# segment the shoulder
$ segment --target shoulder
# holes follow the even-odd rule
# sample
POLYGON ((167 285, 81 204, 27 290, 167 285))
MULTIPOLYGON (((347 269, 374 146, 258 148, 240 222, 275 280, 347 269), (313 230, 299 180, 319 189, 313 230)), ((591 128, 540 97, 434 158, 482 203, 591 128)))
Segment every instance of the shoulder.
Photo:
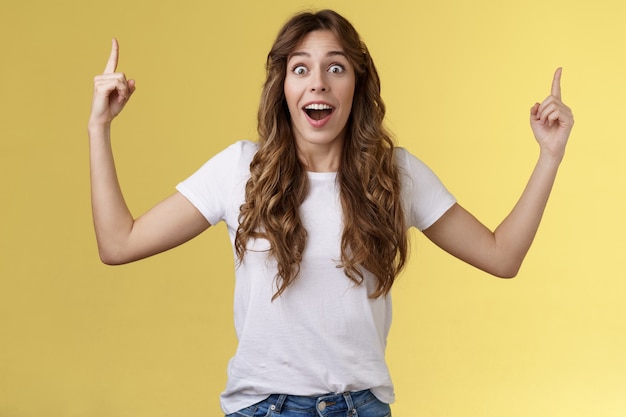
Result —
POLYGON ((404 207, 408 225, 417 227, 420 231, 429 227, 456 202, 454 197, 430 168, 418 158, 403 148, 395 148, 396 161, 399 171, 399 175, 402 185, 404 207))
POLYGON ((248 154, 253 155, 257 152, 258 148, 258 143, 248 140, 240 140, 229 146, 235 148, 239 150, 242 154, 248 154))
POLYGON ((233 143, 211 157, 184 182, 193 182, 206 183, 217 180, 223 185, 225 185, 225 180, 229 178, 233 179, 249 175, 249 166, 258 148, 257 144, 251 141, 244 140, 233 143))
POLYGON ((203 168, 208 169, 220 169, 228 171, 237 170, 248 170, 250 163, 257 151, 258 145, 254 142, 246 140, 240 140, 228 146, 213 156, 204 164, 203 168))
POLYGON ((220 154, 224 154, 224 155, 237 160, 246 160, 250 162, 258 150, 258 143, 247 140, 242 140, 234 143, 225 148, 220 154))
POLYGON ((397 166, 401 170, 401 174, 412 176, 421 174, 431 172, 428 166, 417 157, 411 153, 406 149, 402 147, 394 147, 394 155, 397 166))

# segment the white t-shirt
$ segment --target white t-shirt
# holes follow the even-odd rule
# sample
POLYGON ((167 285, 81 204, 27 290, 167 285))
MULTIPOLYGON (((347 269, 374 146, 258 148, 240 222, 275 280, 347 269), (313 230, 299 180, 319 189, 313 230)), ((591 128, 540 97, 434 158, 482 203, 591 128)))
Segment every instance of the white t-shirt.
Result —
MULTIPOLYGON (((343 228, 342 213, 336 174, 308 172, 309 194, 300 208, 300 215, 308 234, 299 275, 280 297, 272 301, 275 290, 276 263, 268 255, 269 243, 263 239, 250 242, 244 260, 236 269, 234 308, 235 330, 239 341, 237 351, 229 363, 227 387, 221 396, 221 407, 227 415, 262 400, 272 394, 315 395, 370 389, 378 399, 389 404, 394 401, 393 386, 385 360, 386 339, 391 325, 391 299, 389 295, 372 300, 368 295, 376 289, 376 278, 366 271, 364 285, 355 285, 337 265, 340 258, 340 245, 343 228)), ((212 225, 224 220, 233 244, 238 224, 239 209, 245 199, 245 185, 249 177, 249 165, 257 149, 257 143, 240 140, 211 159, 195 173, 177 186, 177 190, 193 203, 212 225)), ((423 230, 432 224, 454 204, 455 200, 430 169, 404 149, 396 148, 396 159, 402 171, 403 205, 408 225, 423 230)))

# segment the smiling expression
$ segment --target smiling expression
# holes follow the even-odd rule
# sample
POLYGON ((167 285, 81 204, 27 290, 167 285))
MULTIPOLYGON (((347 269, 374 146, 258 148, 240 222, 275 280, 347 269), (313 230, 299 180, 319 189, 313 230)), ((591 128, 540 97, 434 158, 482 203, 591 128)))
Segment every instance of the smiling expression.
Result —
POLYGON ((345 136, 347 123, 351 110, 355 87, 355 76, 354 69, 347 57, 342 46, 333 33, 327 30, 317 30, 307 34, 288 57, 284 91, 291 118, 291 124, 297 147, 301 152, 336 152, 340 154, 345 136))

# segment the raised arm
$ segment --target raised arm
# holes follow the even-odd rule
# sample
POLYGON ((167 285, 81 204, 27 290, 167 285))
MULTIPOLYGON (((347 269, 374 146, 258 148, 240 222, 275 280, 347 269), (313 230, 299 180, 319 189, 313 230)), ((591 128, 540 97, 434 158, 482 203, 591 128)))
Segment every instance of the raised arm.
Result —
POLYGON ((93 218, 100 257, 103 262, 109 264, 121 264, 147 257, 174 247, 194 237, 210 226, 208 222, 194 206, 179 193, 175 193, 135 220, 127 207, 118 180, 112 151, 110 134, 112 121, 123 109, 135 90, 135 81, 126 79, 123 73, 115 72, 118 64, 119 48, 117 41, 113 39, 111 52, 103 74, 96 76, 94 80, 94 90, 91 113, 88 125, 90 146, 91 191, 93 218))
POLYGON ((434 224, 424 231, 425 235, 436 244, 456 257, 487 272, 500 277, 514 277, 517 273, 537 231, 563 156, 569 135, 574 123, 572 112, 561 100, 561 88, 560 83, 562 70, 560 68, 555 71, 550 95, 541 103, 536 103, 530 110, 530 124, 540 148, 539 159, 521 196, 511 212, 493 232, 483 225, 460 205, 456 204, 434 224))

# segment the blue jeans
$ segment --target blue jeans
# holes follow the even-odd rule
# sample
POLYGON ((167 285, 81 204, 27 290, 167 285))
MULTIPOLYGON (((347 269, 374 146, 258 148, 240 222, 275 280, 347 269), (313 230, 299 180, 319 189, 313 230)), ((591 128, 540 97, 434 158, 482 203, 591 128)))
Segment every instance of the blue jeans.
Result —
POLYGON ((360 392, 337 394, 330 394, 318 397, 313 397, 275 394, 256 404, 228 415, 225 417, 391 417, 390 405, 379 401, 368 389, 360 392))

